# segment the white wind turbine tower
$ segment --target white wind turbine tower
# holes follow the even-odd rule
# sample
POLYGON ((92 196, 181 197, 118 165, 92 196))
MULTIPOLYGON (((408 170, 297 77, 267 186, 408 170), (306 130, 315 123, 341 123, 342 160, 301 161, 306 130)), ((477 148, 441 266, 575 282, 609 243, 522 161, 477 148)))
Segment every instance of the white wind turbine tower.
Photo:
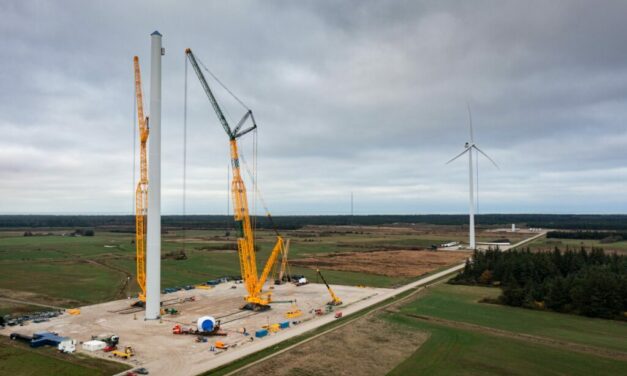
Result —
POLYGON ((462 152, 447 162, 448 164, 457 159, 466 153, 468 153, 469 163, 469 196, 470 200, 469 207, 469 243, 471 249, 476 249, 475 230, 474 216, 475 212, 474 183, 473 178, 474 174, 473 167, 473 149, 487 158, 495 167, 499 168, 495 162, 475 144, 472 123, 472 118, 469 104, 467 105, 469 118, 470 138, 470 142, 466 142, 464 149, 462 152))

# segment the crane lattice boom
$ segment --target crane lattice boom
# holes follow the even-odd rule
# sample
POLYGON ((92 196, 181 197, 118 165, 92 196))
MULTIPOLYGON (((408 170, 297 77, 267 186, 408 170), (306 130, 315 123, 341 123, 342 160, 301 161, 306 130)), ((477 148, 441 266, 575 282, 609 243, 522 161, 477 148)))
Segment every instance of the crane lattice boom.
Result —
POLYGON ((257 128, 252 112, 249 108, 234 130, 230 127, 212 91, 205 78, 191 49, 187 49, 185 52, 222 126, 229 137, 231 162, 233 173, 231 188, 234 208, 234 216, 239 235, 237 241, 241 274, 248 293, 245 299, 248 303, 244 308, 257 309, 267 309, 271 299, 270 293, 262 293, 263 286, 280 252, 284 246, 283 238, 277 234, 277 240, 260 276, 258 276, 253 232, 248 208, 246 187, 241 176, 237 139, 257 128), (244 129, 244 125, 249 121, 253 124, 249 127, 244 129))
POLYGON ((146 224, 148 191, 147 160, 146 149, 149 132, 148 125, 148 118, 144 116, 140 69, 138 56, 134 56, 135 88, 140 146, 140 178, 136 188, 135 198, 136 234, 136 276, 138 285, 140 289, 139 298, 140 302, 145 302, 146 298, 146 269, 145 265, 146 249, 146 224))

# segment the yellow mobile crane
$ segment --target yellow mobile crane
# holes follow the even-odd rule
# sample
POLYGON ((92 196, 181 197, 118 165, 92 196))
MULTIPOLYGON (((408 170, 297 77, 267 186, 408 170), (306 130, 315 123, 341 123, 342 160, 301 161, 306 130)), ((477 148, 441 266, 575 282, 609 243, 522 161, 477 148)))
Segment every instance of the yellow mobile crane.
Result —
POLYGON ((146 272, 145 267, 146 245, 146 227, 147 205, 148 188, 147 165, 146 147, 149 133, 148 122, 148 117, 144 116, 140 69, 139 64, 139 59, 135 55, 134 60, 135 86, 136 102, 138 121, 140 145, 140 178, 137 185, 135 197, 136 207, 136 274, 137 282, 140 289, 138 300, 135 305, 144 306, 146 299, 146 272))
POLYGON ((327 305, 336 306, 341 305, 342 303, 341 299, 336 295, 327 282, 320 271, 320 269, 316 269, 318 275, 319 275, 326 286, 330 295, 332 300, 327 303, 327 305))
POLYGON ((237 242, 241 273, 247 292, 245 299, 247 303, 242 309, 259 310, 266 310, 270 308, 271 292, 262 293, 262 289, 278 255, 285 245, 283 239, 277 232, 277 241, 263 269, 262 274, 258 276, 253 233, 248 207, 246 189, 241 175, 237 139, 257 128, 252 111, 249 108, 235 128, 231 128, 224 115, 198 64, 197 60, 189 47, 185 53, 195 72, 222 126, 229 137, 230 147, 231 164, 233 173, 231 188, 233 200, 233 207, 236 226, 238 230, 238 237, 237 242), (252 126, 242 129, 249 120, 252 126))

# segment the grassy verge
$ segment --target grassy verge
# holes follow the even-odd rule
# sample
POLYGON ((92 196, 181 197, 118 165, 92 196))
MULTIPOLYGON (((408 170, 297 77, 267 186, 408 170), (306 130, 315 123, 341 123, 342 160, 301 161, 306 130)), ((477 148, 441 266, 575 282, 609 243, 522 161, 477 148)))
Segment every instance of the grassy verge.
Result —
POLYGON ((121 363, 98 359, 79 354, 68 355, 59 353, 51 348, 43 348, 33 349, 23 344, 12 341, 6 337, 0 336, 0 375, 21 375, 25 376, 56 375, 72 376, 109 375, 121 372, 129 368, 129 366, 121 363))
POLYGON ((389 314, 385 317, 392 322, 403 324, 409 327, 429 332, 429 340, 424 344, 411 356, 391 371, 389 375, 583 375, 618 375, 623 373, 627 364, 624 362, 592 356, 506 338, 497 337, 439 325, 405 317, 400 314, 389 314))
POLYGON ((627 352, 627 327, 624 323, 610 320, 594 319, 579 316, 482 303, 477 302, 484 297, 495 297, 500 294, 500 289, 441 284, 428 289, 428 293, 418 300, 414 300, 401 308, 401 312, 421 315, 432 316, 449 320, 465 322, 513 332, 535 335, 561 340, 627 352))

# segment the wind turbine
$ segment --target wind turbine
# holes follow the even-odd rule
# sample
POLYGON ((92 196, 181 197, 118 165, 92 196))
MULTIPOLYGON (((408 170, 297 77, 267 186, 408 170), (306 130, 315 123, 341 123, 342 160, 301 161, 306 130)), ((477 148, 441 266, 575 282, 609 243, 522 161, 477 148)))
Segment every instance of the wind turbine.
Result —
POLYGON ((466 153, 468 153, 469 163, 469 218, 469 243, 471 249, 476 249, 475 230, 474 216, 475 210, 474 181, 473 180, 474 175, 473 168, 473 148, 477 153, 477 160, 479 157, 479 153, 486 157, 498 170, 499 166, 495 162, 475 144, 472 123, 472 117, 470 107, 467 103, 468 114, 469 118, 470 142, 465 142, 464 150, 445 164, 449 164, 466 153))

